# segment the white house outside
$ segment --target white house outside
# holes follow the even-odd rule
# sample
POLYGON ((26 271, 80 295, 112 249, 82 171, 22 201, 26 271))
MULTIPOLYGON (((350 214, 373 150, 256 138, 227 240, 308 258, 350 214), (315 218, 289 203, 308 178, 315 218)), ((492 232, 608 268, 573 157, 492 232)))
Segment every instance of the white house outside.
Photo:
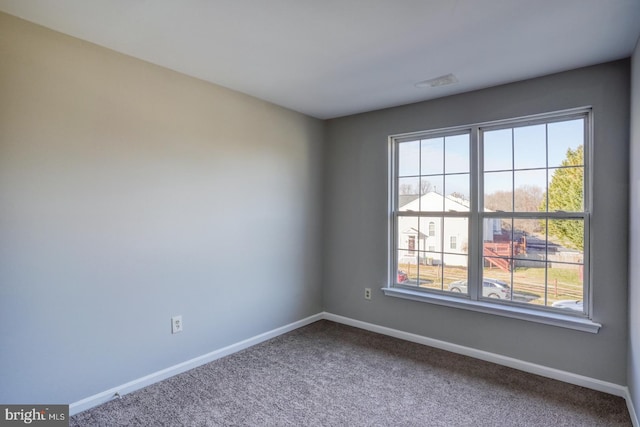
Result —
MULTIPOLYGON (((398 260, 399 264, 416 264, 431 265, 443 263, 448 266, 468 267, 468 252, 469 218, 459 218, 432 216, 434 217, 399 217, 398 236, 398 247, 406 249, 398 260)), ((453 196, 443 196, 433 190, 421 196, 413 199, 400 206, 400 211, 429 212, 469 212, 469 201, 453 196)), ((502 233, 500 219, 486 219, 483 224, 483 234, 485 242, 492 242, 495 235, 502 233)))

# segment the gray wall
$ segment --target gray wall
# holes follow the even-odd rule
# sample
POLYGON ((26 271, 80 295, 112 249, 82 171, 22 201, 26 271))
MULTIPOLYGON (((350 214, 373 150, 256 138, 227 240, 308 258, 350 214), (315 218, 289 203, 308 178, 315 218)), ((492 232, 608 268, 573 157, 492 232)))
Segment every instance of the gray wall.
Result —
POLYGON ((325 161, 325 194, 324 305, 326 311, 361 320, 620 384, 626 384, 627 332, 627 260, 629 97, 629 60, 615 62, 431 101, 337 119, 328 122, 325 161), (594 205, 592 218, 593 319, 604 324, 598 335, 474 312, 384 296, 378 289, 385 285, 387 274, 387 173, 388 135, 527 115, 592 104, 595 118, 594 177, 594 205), (366 301, 362 296, 364 287, 376 288, 372 301, 366 301))
POLYGON ((630 173, 630 245, 629 264, 630 268, 629 287, 629 342, 628 365, 628 384, 636 412, 640 410, 640 39, 639 39, 632 57, 631 72, 631 149, 630 160, 631 164, 630 173))
POLYGON ((323 122, 39 27, 0 13, 0 325, 0 403, 69 403, 321 311, 320 262, 323 122), (170 335, 170 316, 183 314, 184 333, 170 335))

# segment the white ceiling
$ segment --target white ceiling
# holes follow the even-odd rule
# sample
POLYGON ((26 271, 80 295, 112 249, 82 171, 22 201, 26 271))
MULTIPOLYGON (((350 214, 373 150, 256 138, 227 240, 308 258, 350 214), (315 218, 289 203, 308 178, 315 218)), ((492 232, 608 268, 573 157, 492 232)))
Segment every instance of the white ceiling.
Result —
POLYGON ((640 0, 240 0, 0 0, 0 10, 53 29, 174 70, 230 88, 318 118, 330 118, 440 97, 622 58, 629 57, 640 34, 640 0), (416 88, 415 83, 450 73, 456 76, 458 83, 438 88, 416 88))

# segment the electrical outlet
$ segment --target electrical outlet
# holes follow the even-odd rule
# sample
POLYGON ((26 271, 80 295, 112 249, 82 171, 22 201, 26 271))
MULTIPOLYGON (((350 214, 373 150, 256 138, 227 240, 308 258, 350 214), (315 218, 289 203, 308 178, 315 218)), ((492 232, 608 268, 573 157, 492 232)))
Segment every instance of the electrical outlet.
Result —
POLYGON ((370 300, 371 300, 372 295, 371 288, 365 288, 365 292, 364 295, 365 299, 370 300))
POLYGON ((177 333, 182 332, 183 329, 182 316, 180 315, 176 316, 171 317, 171 330, 172 334, 176 334, 177 333))

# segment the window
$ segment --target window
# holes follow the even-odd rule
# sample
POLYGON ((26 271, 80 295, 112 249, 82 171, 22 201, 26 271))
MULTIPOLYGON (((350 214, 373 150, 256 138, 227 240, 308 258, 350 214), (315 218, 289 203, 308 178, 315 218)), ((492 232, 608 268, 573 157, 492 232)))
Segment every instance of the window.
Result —
POLYGON ((435 236, 435 223, 433 222, 429 222, 429 228, 428 235, 431 236, 435 236))
POLYGON ((587 318, 588 297, 589 173, 590 109, 578 109, 565 112, 392 137, 392 219, 393 225, 392 254, 393 270, 400 269, 408 272, 408 279, 401 284, 394 281, 391 287, 421 292, 425 295, 462 299, 516 312, 520 308, 540 314, 555 313, 587 318), (404 247, 402 239, 398 239, 398 230, 416 229, 418 246, 404 247), (501 292, 486 292, 497 287, 501 292))

